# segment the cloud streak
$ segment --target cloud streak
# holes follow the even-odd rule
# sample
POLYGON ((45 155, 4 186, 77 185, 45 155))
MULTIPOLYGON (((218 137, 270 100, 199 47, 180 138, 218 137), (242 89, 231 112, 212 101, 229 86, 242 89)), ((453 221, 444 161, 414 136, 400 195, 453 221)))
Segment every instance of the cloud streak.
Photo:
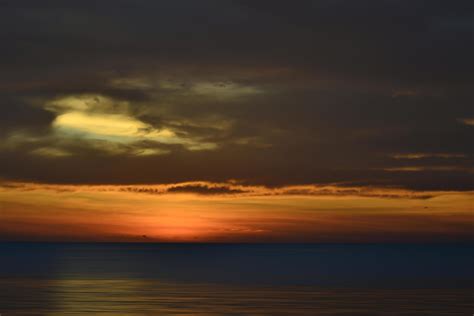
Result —
POLYGON ((216 183, 203 181, 199 181, 156 185, 69 185, 47 184, 24 182, 14 182, 4 181, 0 187, 7 190, 30 191, 48 191, 60 193, 63 192, 121 192, 137 194, 163 195, 170 194, 190 194, 205 197, 228 197, 232 198, 247 197, 295 196, 322 197, 366 197, 396 199, 428 199, 443 195, 455 193, 455 191, 413 191, 397 188, 371 187, 367 186, 351 187, 343 185, 330 185, 326 186, 310 185, 304 185, 277 187, 270 187, 238 184, 233 181, 221 183, 216 183))

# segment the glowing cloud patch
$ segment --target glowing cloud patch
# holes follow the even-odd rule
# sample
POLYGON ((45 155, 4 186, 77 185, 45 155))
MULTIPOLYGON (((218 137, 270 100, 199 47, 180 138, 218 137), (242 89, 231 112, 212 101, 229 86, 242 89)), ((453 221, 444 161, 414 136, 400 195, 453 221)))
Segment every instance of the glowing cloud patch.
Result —
MULTIPOLYGON (((56 133, 59 137, 75 137, 90 140, 101 140, 114 143, 128 144, 132 144, 143 141, 151 141, 164 144, 177 144, 182 145, 189 150, 208 150, 216 148, 216 144, 199 141, 185 135, 177 135, 174 131, 169 128, 158 129, 128 114, 126 110, 127 104, 122 104, 114 105, 112 100, 99 96, 88 96, 70 97, 72 96, 56 100, 48 104, 49 109, 58 113, 52 125, 56 133)), ((162 154, 170 153, 168 150, 157 148, 137 148, 132 154, 143 156, 162 154)))
MULTIPOLYGON (((115 114, 90 114, 79 112, 68 112, 57 117, 53 123, 53 126, 64 131, 99 139, 113 139, 125 141, 132 141, 138 137, 146 136, 146 131, 149 127, 145 124, 135 119, 123 115, 115 114)), ((162 135, 166 137, 172 136, 172 134, 166 132, 162 135)))

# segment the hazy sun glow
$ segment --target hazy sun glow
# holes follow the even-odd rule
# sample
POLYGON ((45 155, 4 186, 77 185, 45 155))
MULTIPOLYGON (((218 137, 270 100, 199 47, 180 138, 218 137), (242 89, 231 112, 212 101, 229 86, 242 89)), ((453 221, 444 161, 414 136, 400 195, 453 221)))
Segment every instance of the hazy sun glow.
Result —
MULTIPOLYGON (((295 188, 284 188, 275 190, 249 186, 247 193, 214 193, 223 191, 222 184, 199 183, 150 186, 101 186, 45 185, 29 183, 11 183, 3 186, 0 192, 2 203, 2 220, 0 228, 6 238, 15 239, 131 241, 211 241, 215 242, 236 241, 306 241, 328 242, 335 241, 371 241, 429 240, 436 236, 451 240, 470 237, 473 220, 471 212, 474 198, 471 193, 438 192, 429 197, 394 190, 391 197, 388 191, 369 190, 372 194, 357 193, 353 191, 328 193, 328 188, 322 189, 313 188, 313 193, 295 194, 295 188), (175 188, 201 189, 196 193, 175 190, 175 188), (204 184, 208 186, 207 192, 202 189, 204 184)), ((233 192, 244 191, 245 187, 236 186, 233 192)))

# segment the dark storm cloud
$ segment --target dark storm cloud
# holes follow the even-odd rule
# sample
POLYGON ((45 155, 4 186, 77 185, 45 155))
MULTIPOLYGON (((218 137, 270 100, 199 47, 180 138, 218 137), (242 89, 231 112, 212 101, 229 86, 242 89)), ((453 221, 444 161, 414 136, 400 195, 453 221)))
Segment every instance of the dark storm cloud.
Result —
POLYGON ((474 28, 474 6, 471 1, 388 1, 373 1, 194 1, 1 1, 0 97, 1 132, 5 145, 0 147, 0 173, 4 178, 64 183, 172 183, 191 180, 221 181, 238 179, 248 183, 272 186, 309 183, 326 183, 397 186, 419 189, 474 189, 472 178, 473 153, 472 126, 462 121, 473 118, 474 28), (126 114, 158 130, 169 129, 188 142, 216 144, 216 148, 208 150, 190 150, 190 146, 182 143, 165 144, 148 140, 109 148, 103 140, 65 139, 49 130, 54 119, 59 114, 44 106, 53 99, 82 94, 106 96, 118 104, 127 102, 126 114), (414 153, 445 154, 446 158, 397 159, 393 156, 414 153), (160 155, 138 156, 131 153, 159 148, 160 155), (16 144, 12 135, 24 135, 30 141, 16 144), (54 158, 31 153, 50 153, 54 158))

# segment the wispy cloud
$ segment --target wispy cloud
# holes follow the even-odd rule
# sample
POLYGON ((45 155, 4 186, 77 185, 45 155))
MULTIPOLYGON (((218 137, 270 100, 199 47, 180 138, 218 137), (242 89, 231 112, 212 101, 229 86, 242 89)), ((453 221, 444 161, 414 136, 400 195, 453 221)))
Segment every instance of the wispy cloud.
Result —
POLYGON ((435 158, 441 158, 445 159, 456 158, 466 158, 467 156, 466 154, 458 153, 399 153, 390 155, 392 158, 397 159, 416 159, 435 158))
POLYGON ((455 166, 450 166, 446 165, 446 166, 442 165, 444 166, 407 166, 395 167, 385 168, 382 170, 393 172, 421 172, 426 171, 449 172, 454 171, 459 172, 474 173, 474 168, 469 167, 455 166))

